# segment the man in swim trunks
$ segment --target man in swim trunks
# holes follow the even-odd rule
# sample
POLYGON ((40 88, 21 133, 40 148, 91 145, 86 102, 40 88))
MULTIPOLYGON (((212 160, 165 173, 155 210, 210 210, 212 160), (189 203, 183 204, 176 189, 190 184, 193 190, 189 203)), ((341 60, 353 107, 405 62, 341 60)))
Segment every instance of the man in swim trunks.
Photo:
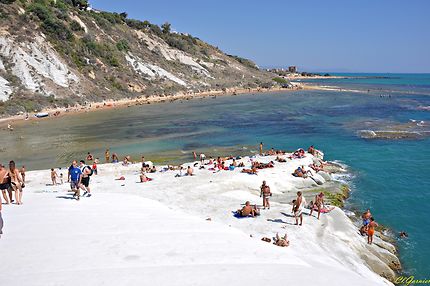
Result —
POLYGON ((325 208, 324 199, 324 195, 321 191, 320 194, 316 195, 315 198, 314 204, 311 206, 311 210, 309 216, 313 216, 312 215, 314 208, 317 208, 318 214, 318 219, 319 221, 320 217, 321 210, 324 205, 325 208))
MULTIPOLYGON (((0 165, 0 190, 2 193, 3 197, 6 202, 6 204, 10 204, 8 203, 12 202, 12 193, 10 183, 10 179, 7 175, 8 172, 7 171, 5 167, 1 164, 0 165), (9 194, 9 199, 7 196, 6 192, 10 193, 9 194)), ((1 203, 1 197, 0 199, 0 205, 1 203)))
POLYGON ((373 242, 373 236, 375 231, 375 227, 379 226, 378 225, 378 224, 374 219, 372 216, 370 219, 370 222, 368 224, 368 228, 367 232, 368 236, 368 244, 372 244, 373 242))
POLYGON ((84 160, 81 160, 80 163, 80 167, 82 174, 81 184, 80 186, 84 191, 83 197, 88 196, 86 197, 90 197, 91 195, 91 191, 89 186, 90 180, 90 176, 92 175, 93 171, 91 167, 86 165, 84 160))
POLYGON ((7 175, 10 179, 10 183, 11 187, 15 192, 15 198, 17 206, 22 204, 22 189, 24 185, 21 175, 18 169, 17 169, 14 161, 10 161, 9 164, 9 170, 7 175))
POLYGON ((259 155, 262 156, 263 154, 263 142, 260 142, 259 149, 259 155))
POLYGON ((303 221, 303 212, 302 214, 305 204, 306 206, 306 201, 304 197, 302 196, 302 192, 298 191, 300 192, 297 192, 297 197, 293 205, 293 211, 296 222, 295 225, 299 225, 301 226, 303 221), (300 219, 300 224, 298 223, 299 217, 300 219))
POLYGON ((266 181, 263 181, 261 186, 260 189, 260 197, 263 197, 263 206, 265 210, 267 206, 269 210, 270 208, 269 197, 273 195, 272 194, 270 190, 270 188, 266 183, 266 181))
POLYGON ((77 162, 75 161, 73 161, 72 165, 69 169, 69 176, 70 186, 72 190, 74 193, 73 197, 77 199, 75 200, 79 200, 80 198, 80 189, 82 177, 82 173, 81 169, 77 166, 77 162))
POLYGON ((240 216, 245 217, 252 215, 252 217, 254 217, 259 214, 258 210, 256 206, 257 205, 251 206, 249 201, 246 201, 245 205, 241 210, 240 208, 237 212, 240 216))

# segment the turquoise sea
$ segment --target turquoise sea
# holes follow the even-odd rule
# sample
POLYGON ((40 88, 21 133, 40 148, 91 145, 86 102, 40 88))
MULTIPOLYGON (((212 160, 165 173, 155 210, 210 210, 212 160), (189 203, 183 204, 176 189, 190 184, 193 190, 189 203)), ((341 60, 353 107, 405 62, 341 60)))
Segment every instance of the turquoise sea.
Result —
POLYGON ((208 155, 229 154, 249 154, 258 149, 258 142, 263 141, 266 148, 293 150, 299 147, 307 148, 311 144, 324 151, 328 160, 338 160, 348 165, 351 173, 347 179, 353 190, 347 205, 352 209, 363 210, 369 207, 378 222, 389 227, 396 233, 402 230, 410 234, 408 239, 398 241, 399 251, 406 272, 412 274, 417 278, 428 278, 430 274, 430 225, 428 215, 430 208, 430 137, 397 140, 389 139, 363 139, 357 132, 364 129, 379 130, 390 130, 407 126, 419 131, 430 131, 430 111, 425 108, 430 106, 430 74, 348 74, 360 78, 308 80, 314 84, 333 86, 340 91, 294 91, 199 99, 165 104, 154 104, 114 110, 107 110, 64 117, 53 120, 42 120, 24 124, 15 124, 15 132, 0 130, 2 140, 0 159, 3 163, 14 158, 20 165, 24 164, 30 169, 36 169, 66 166, 72 158, 82 159, 88 150, 102 159, 106 146, 120 155, 132 154, 137 160, 142 153, 148 160, 175 162, 181 162, 191 159, 191 151, 204 152, 208 155))

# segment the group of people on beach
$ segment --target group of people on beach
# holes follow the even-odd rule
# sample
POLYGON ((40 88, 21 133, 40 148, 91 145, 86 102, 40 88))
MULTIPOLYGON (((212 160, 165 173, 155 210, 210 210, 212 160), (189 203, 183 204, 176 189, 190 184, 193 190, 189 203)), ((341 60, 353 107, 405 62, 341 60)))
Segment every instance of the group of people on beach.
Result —
POLYGON ((363 224, 361 228, 360 229, 360 234, 363 235, 367 235, 367 239, 369 245, 373 243, 373 238, 376 226, 378 228, 378 224, 374 219, 370 211, 370 209, 367 209, 362 215, 362 220, 363 224))
POLYGON ((7 205, 11 204, 15 202, 16 205, 23 205, 22 198, 23 192, 23 188, 25 188, 25 165, 20 169, 16 168, 16 164, 13 160, 9 162, 7 169, 3 164, 0 163, 0 191, 2 194, 0 197, 0 238, 2 234, 3 224, 2 211, 3 199, 7 205), (15 201, 13 198, 13 192, 15 192, 15 201))
MULTIPOLYGON (((22 199, 23 188, 25 187, 25 173, 26 171, 24 166, 20 169, 17 168, 15 163, 13 160, 9 162, 8 168, 1 164, 0 165, 0 191, 2 192, 2 196, 5 201, 5 204, 9 204, 15 202, 16 205, 20 205, 23 204, 22 199), (15 200, 13 200, 13 192, 15 192, 15 200)), ((1 209, 1 205, 2 201, 0 196, 0 211, 1 209)))
MULTIPOLYGON (((85 160, 80 160, 79 163, 75 160, 73 160, 72 163, 68 169, 67 182, 71 183, 70 184, 70 189, 73 193, 73 198, 79 201, 81 196, 80 191, 83 190, 84 192, 82 197, 91 197, 90 179, 93 174, 97 174, 97 164, 95 161, 92 166, 86 164, 85 160)), ((53 183, 55 182, 53 178, 53 183)))

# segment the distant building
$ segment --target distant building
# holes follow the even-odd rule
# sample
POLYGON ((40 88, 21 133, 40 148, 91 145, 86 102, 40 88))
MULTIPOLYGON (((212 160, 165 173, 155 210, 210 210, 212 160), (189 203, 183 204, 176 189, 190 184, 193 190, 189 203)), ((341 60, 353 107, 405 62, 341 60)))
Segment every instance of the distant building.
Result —
POLYGON ((289 72, 292 73, 296 73, 297 71, 297 67, 295 66, 289 66, 288 69, 289 72))

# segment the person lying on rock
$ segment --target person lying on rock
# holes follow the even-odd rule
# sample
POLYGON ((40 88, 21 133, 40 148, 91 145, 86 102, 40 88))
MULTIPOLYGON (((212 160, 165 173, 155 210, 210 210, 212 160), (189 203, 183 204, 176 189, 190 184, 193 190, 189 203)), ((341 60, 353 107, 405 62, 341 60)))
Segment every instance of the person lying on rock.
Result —
POLYGON ((284 237, 280 237, 278 233, 277 232, 275 239, 274 244, 281 247, 288 247, 289 245, 289 240, 287 238, 287 234, 285 233, 284 237))

